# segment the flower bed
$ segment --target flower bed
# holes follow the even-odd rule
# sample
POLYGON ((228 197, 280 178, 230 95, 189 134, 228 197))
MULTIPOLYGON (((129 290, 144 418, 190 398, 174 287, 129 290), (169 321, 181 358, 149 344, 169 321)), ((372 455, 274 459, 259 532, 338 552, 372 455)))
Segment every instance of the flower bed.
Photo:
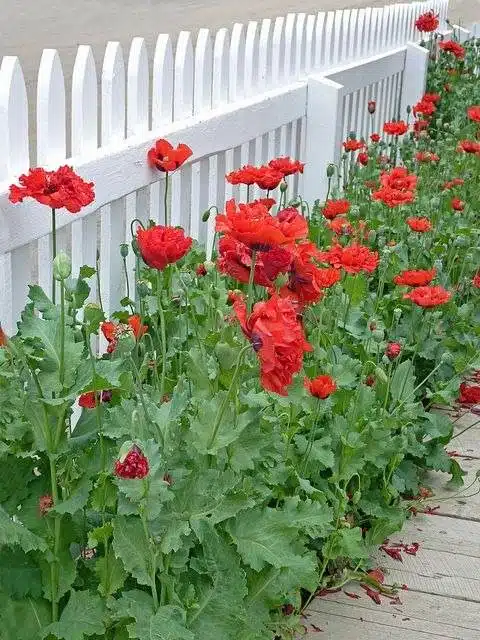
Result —
MULTIPOLYGON (((240 205, 231 200, 216 218, 216 257, 208 263, 201 249, 178 228, 134 224, 132 246, 121 245, 123 259, 135 252, 137 276, 117 313, 106 319, 101 304, 86 303, 95 270, 85 266, 72 280, 70 260, 63 254, 54 255, 54 280, 51 293, 33 285, 16 337, 0 336, 0 452, 2 467, 0 522, 0 620, 7 638, 80 640, 84 638, 205 640, 293 638, 302 628, 300 612, 317 589, 334 589, 355 578, 375 600, 379 590, 395 591, 378 571, 369 571, 369 550, 401 527, 410 511, 423 510, 430 491, 421 485, 426 469, 450 472, 453 483, 462 484, 462 468, 444 451, 454 429, 447 417, 429 412, 431 404, 480 403, 478 379, 480 262, 478 211, 480 88, 475 71, 480 60, 476 43, 442 43, 432 40, 428 92, 403 122, 391 122, 365 140, 349 135, 340 166, 328 166, 329 193, 311 208, 299 197, 287 202, 287 182, 304 168, 300 162, 280 157, 264 167, 244 167, 226 177, 230 182, 265 189, 264 199, 240 205), (73 425, 73 407, 78 400, 82 414, 73 425), (101 355, 94 353, 100 335, 101 355)), ((12 202, 31 196, 52 209, 53 232, 57 207, 76 213, 94 199, 93 187, 64 167, 55 172, 34 169, 10 190, 12 202)), ((192 153, 184 144, 176 149, 160 140, 148 155, 148 162, 168 178, 192 153)), ((436 30, 435 16, 427 16, 419 26, 425 31, 436 30)), ((373 100, 364 106, 372 116, 377 106, 373 100)))

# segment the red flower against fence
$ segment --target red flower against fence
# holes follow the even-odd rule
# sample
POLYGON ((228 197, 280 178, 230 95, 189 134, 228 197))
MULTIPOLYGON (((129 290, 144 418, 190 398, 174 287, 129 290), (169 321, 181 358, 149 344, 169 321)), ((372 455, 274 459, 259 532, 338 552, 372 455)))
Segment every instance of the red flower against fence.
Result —
POLYGON ((430 270, 406 270, 395 276, 393 280, 395 284, 399 285, 416 287, 421 286, 425 286, 431 283, 431 281, 436 277, 436 272, 435 268, 430 270))
POLYGON ((414 289, 410 292, 404 295, 403 297, 410 300, 419 306, 426 308, 430 308, 445 304, 451 299, 452 294, 441 286, 421 286, 414 289))
POLYGON ((329 222, 328 226, 335 234, 340 235, 351 235, 353 228, 352 226, 346 218, 342 216, 339 216, 329 222))
POLYGON ((116 323, 110 321, 101 323, 101 330, 108 343, 107 352, 112 353, 115 349, 117 345, 119 337, 126 332, 131 332, 138 341, 148 330, 148 325, 141 324, 141 318, 137 313, 128 318, 127 323, 128 324, 116 323))
POLYGON ((426 33, 435 31, 439 27, 439 22, 438 15, 433 12, 434 11, 429 11, 419 16, 415 22, 415 25, 418 30, 426 33))
POLYGON ((185 236, 183 229, 168 226, 156 225, 145 229, 139 228, 136 235, 138 245, 142 258, 147 265, 158 270, 163 270, 168 264, 175 263, 187 254, 191 247, 192 243, 192 238, 185 236))
POLYGON ((377 133, 372 133, 370 137, 370 140, 374 143, 378 143, 380 140, 380 135, 377 133))
POLYGON ((433 102, 431 103, 437 104, 440 102, 441 98, 440 94, 431 92, 433 93, 425 93, 422 99, 424 101, 433 102))
POLYGON ((344 151, 348 152, 352 152, 357 151, 364 148, 365 146, 364 142, 357 140, 354 138, 350 138, 343 142, 344 151))
POLYGON ((418 138, 419 134, 427 129, 429 125, 430 124, 428 120, 421 119, 417 119, 413 124, 413 130, 416 135, 417 139, 418 138))
POLYGON ((365 166, 367 165, 369 161, 369 157, 368 153, 364 152, 360 152, 357 156, 357 162, 362 165, 365 166))
POLYGON ((322 211, 325 218, 332 220, 337 216, 346 214, 350 209, 350 202, 345 199, 340 199, 336 200, 327 200, 322 211))
POLYGON ((432 225, 429 219, 425 217, 410 217, 405 220, 411 230, 419 233, 423 233, 432 230, 432 225))
POLYGON ((263 166, 258 169, 258 171, 255 183, 259 188, 268 191, 277 188, 284 178, 284 174, 280 171, 276 170, 269 166, 263 166))
POLYGON ((0 347, 4 347, 7 343, 7 337, 1 326, 0 327, 0 347))
POLYGON ((337 388, 335 380, 327 374, 317 376, 313 379, 305 378, 304 383, 305 388, 310 392, 310 394, 319 399, 325 399, 335 392, 337 388))
POLYGON ((469 107, 467 110, 467 115, 469 119, 475 122, 480 123, 480 105, 476 105, 469 107))
POLYGON ((394 121, 386 122, 383 127, 383 131, 387 134, 396 136, 403 135, 408 131, 408 126, 406 122, 402 120, 398 121, 394 121))
POLYGON ((185 144, 179 144, 175 149, 166 139, 159 139, 152 148, 148 151, 147 158, 149 165, 153 168, 155 168, 162 172, 171 173, 180 167, 186 160, 192 156, 192 150, 185 144))
POLYGON ((413 191, 409 191, 394 189, 384 186, 372 193, 372 198, 382 202, 390 208, 410 204, 415 200, 415 195, 413 191))
POLYGON ((295 207, 288 207, 278 212, 276 218, 279 223, 280 229, 285 236, 297 239, 302 239, 308 237, 308 223, 304 216, 301 215, 295 207))
POLYGON ((281 289, 281 296, 289 298, 300 311, 305 305, 317 303, 323 296, 323 290, 332 286, 340 280, 340 274, 337 269, 329 268, 320 268, 311 261, 312 254, 310 250, 312 243, 306 243, 303 245, 297 245, 297 250, 291 268, 288 286, 281 289))
POLYGON ((298 173, 303 173, 304 169, 304 163, 302 163, 297 160, 292 160, 288 157, 280 157, 270 161, 269 166, 276 171, 282 173, 284 177, 298 173))
POLYGON ((451 40, 447 40, 439 43, 439 48, 443 51, 452 54, 456 59, 462 60, 465 56, 465 48, 455 41, 451 40))
POLYGON ((403 167, 395 167, 389 172, 383 172, 380 178, 381 186, 388 188, 405 192, 413 191, 416 189, 417 181, 417 177, 413 174, 409 174, 407 169, 403 167))
POLYGON ((470 405, 480 404, 480 385, 469 385, 465 382, 461 384, 459 390, 459 401, 461 404, 470 405))
POLYGON ((28 174, 22 174, 19 179, 20 185, 11 185, 9 198, 12 203, 22 202, 24 198, 30 197, 42 204, 54 209, 66 208, 70 213, 77 213, 84 207, 92 203, 94 199, 93 183, 85 181, 68 166, 62 166, 54 171, 47 171, 42 168, 30 169, 28 174))
POLYGON ((134 445, 126 455, 115 462, 114 472, 117 477, 124 479, 141 479, 146 477, 149 472, 149 463, 147 458, 138 446, 134 445))
POLYGON ((436 110, 435 102, 423 99, 416 103, 413 107, 413 113, 416 118, 420 114, 425 117, 426 116, 431 116, 436 110))
POLYGON ((296 310, 289 300, 274 295, 266 301, 258 302, 254 305, 252 313, 248 316, 246 305, 243 298, 237 296, 233 305, 234 311, 246 336, 250 340, 260 362, 260 377, 263 388, 281 395, 287 395, 287 387, 291 384, 294 374, 299 372, 302 366, 304 352, 313 350, 305 338, 303 327, 297 317, 296 310))
POLYGON ((362 272, 371 273, 377 268, 379 261, 379 257, 378 252, 372 251, 367 247, 360 244, 354 243, 343 248, 339 245, 335 245, 325 252, 321 252, 318 257, 322 261, 330 264, 337 269, 343 268, 347 273, 358 273, 362 272))

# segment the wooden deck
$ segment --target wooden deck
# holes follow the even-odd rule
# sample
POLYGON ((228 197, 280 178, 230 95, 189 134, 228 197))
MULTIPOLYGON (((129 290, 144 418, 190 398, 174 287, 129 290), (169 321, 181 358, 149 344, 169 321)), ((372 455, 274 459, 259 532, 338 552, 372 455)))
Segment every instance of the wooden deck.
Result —
MULTIPOLYGON (((382 605, 376 605, 359 585, 348 585, 345 590, 359 595, 359 600, 348 596, 343 591, 316 599, 311 603, 304 621, 309 630, 307 640, 434 640, 439 639, 480 640, 480 494, 467 498, 457 496, 443 502, 435 502, 439 497, 454 496, 457 492, 446 487, 446 474, 431 474, 428 484, 437 494, 428 504, 441 506, 433 515, 418 515, 410 520, 404 530, 392 538, 390 542, 419 543, 417 555, 402 554, 403 562, 394 560, 382 551, 377 551, 373 565, 384 569, 386 583, 407 584, 408 590, 399 591, 400 604, 387 596, 382 596, 382 605)), ((480 485, 475 476, 480 467, 480 424, 452 440, 447 449, 462 454, 457 458, 462 468, 469 473, 465 478, 465 487, 474 482, 467 495, 475 493, 480 485)), ((467 414, 456 422, 456 434, 480 419, 480 415, 467 414)))

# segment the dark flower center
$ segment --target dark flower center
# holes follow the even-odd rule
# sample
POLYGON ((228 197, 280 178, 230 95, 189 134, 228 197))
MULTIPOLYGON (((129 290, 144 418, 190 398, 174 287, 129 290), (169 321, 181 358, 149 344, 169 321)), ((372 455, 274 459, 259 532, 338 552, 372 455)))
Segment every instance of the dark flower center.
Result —
POLYGON ((260 350, 263 345, 263 343, 261 337, 255 334, 253 334, 251 338, 251 341, 254 351, 257 352, 260 350))

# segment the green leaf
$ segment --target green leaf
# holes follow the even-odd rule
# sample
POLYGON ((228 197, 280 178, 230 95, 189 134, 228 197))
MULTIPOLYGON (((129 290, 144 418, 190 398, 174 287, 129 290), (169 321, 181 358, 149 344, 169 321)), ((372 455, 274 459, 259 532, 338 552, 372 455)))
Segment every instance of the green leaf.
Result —
POLYGON ((400 363, 397 367, 391 381, 391 394, 393 402, 396 404, 400 402, 410 400, 412 403, 414 400, 414 396, 413 392, 415 387, 414 367, 411 360, 407 360, 400 363))
POLYGON ((150 552, 141 521, 139 517, 131 517, 117 516, 113 522, 114 528, 113 546, 116 556, 121 559, 126 570, 136 579, 139 584, 150 585, 151 581, 150 576, 150 552))
POLYGON ((350 299, 350 305, 354 307, 358 305, 366 296, 368 289, 368 283, 366 277, 362 274, 354 274, 356 275, 347 274, 343 282, 343 287, 350 299))
POLYGON ((0 550, 0 589, 15 599, 21 599, 27 596, 35 598, 40 598, 42 594, 42 589, 41 572, 31 556, 26 554, 22 551, 15 548, 13 549, 4 549, 0 550))
POLYGON ((198 602, 197 609, 192 611, 188 626, 193 631, 195 640, 211 640, 215 639, 234 640, 245 624, 246 618, 243 601, 247 593, 246 576, 240 565, 240 560, 233 547, 220 537, 208 523, 201 521, 198 525, 198 531, 202 540, 203 556, 207 576, 201 576, 195 583, 195 588, 198 595, 198 602))
POLYGON ((68 499, 58 503, 54 509, 57 513, 63 514, 68 513, 72 515, 84 507, 87 503, 90 491, 92 487, 92 480, 87 477, 84 477, 73 491, 71 496, 68 499))
POLYGON ((360 527, 356 527, 349 529, 347 528, 336 531, 332 538, 333 542, 329 548, 329 552, 328 557, 332 559, 339 557, 344 557, 354 559, 369 558, 369 553, 362 536, 362 531, 360 527))
POLYGON ((100 583, 98 589, 101 595, 105 597, 112 595, 118 591, 123 585, 127 576, 122 563, 120 559, 114 556, 113 549, 109 548, 107 556, 98 559, 95 565, 95 573, 96 573, 100 583))
POLYGON ((87 265, 84 265, 80 268, 79 273, 79 277, 85 279, 87 279, 91 277, 96 273, 96 269, 87 265))
POLYGON ((186 616, 184 611, 178 606, 167 605, 160 607, 154 615, 148 618, 139 617, 135 625, 129 625, 130 638, 137 638, 140 640, 195 640, 195 635, 185 627, 186 616))
POLYGON ((19 522, 13 521, 0 505, 0 545, 11 546, 18 545, 26 552, 37 550, 45 551, 47 548, 45 541, 31 532, 19 522))
POLYGON ((100 635, 105 634, 105 627, 103 622, 104 610, 104 605, 99 595, 86 591, 72 591, 68 602, 61 615, 59 622, 50 624, 44 631, 44 639, 51 633, 59 639, 70 640, 84 640, 85 636, 100 635))
POLYGON ((44 600, 35 600, 31 598, 24 600, 13 600, 9 598, 4 594, 0 592, 0 637, 4 640, 38 640, 43 637, 42 632, 43 628, 51 621, 51 606, 44 600))
POLYGON ((285 504, 286 512, 290 515, 292 524, 297 527, 301 531, 305 531, 310 537, 315 538, 325 537, 332 529, 333 512, 332 508, 318 501, 306 500, 302 500, 297 496, 286 499, 285 504))
MULTIPOLYGON (((65 548, 58 553, 58 572, 59 576, 58 585, 57 600, 58 600, 69 591, 76 577, 76 561, 73 559, 69 549, 65 548)), ((51 580, 50 565, 45 559, 41 559, 39 563, 42 571, 43 591, 44 595, 47 599, 51 599, 51 580)))
POLYGON ((39 285, 29 285, 29 291, 28 298, 33 302, 36 309, 37 309, 48 317, 47 313, 48 314, 53 315, 51 314, 59 313, 55 306, 39 285))

